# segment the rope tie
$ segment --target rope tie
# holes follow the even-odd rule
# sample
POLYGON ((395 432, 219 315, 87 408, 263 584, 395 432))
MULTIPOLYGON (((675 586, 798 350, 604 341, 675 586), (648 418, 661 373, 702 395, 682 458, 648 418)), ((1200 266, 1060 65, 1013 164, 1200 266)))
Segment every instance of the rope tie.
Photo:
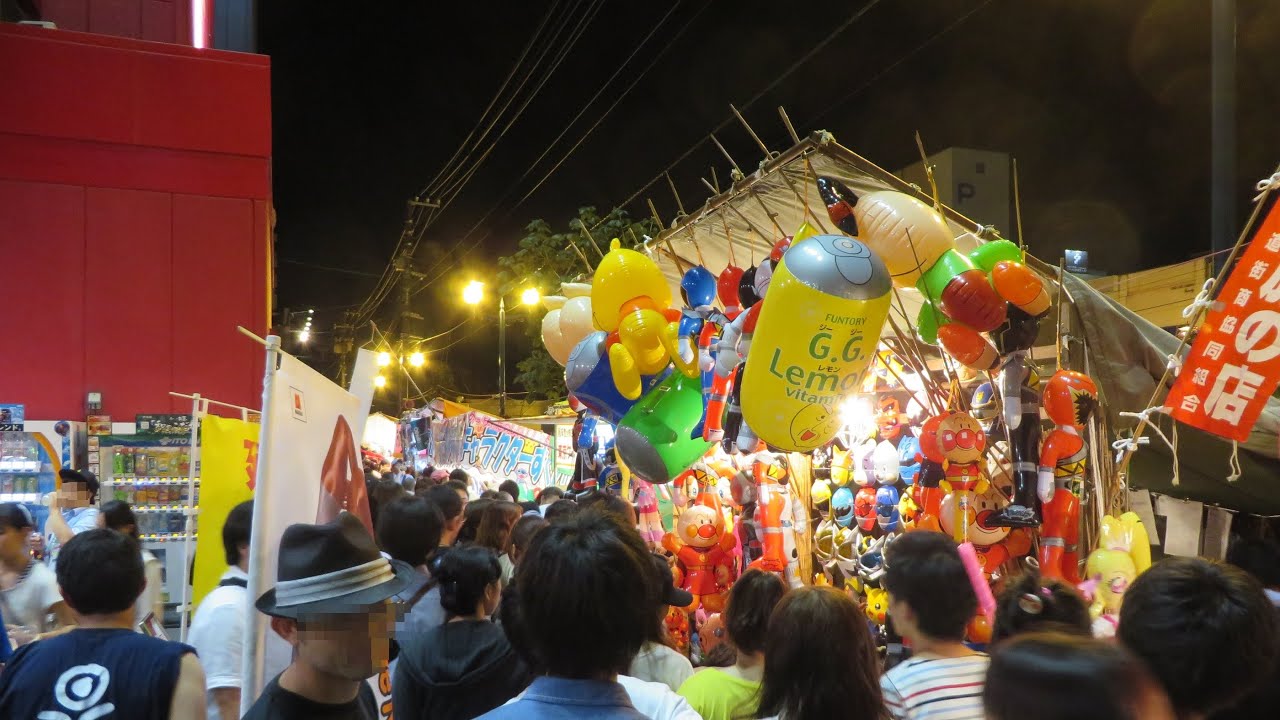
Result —
POLYGON ((1262 200, 1267 193, 1272 190, 1276 190, 1280 189, 1280 172, 1278 172, 1257 182, 1255 187, 1259 194, 1254 197, 1254 202, 1258 202, 1262 200))
POLYGON ((1200 309, 1209 310, 1213 309, 1216 304, 1212 297, 1215 282, 1215 278, 1208 278, 1204 283, 1192 303, 1182 310, 1182 317, 1189 320, 1195 316, 1200 309))
POLYGON ((1166 367, 1175 377, 1180 375, 1184 361, 1179 355, 1171 354, 1168 358, 1166 367))
MULTIPOLYGON (((1172 438, 1165 434, 1152 417, 1153 414, 1164 413, 1168 410, 1161 406, 1155 406, 1144 409, 1140 412, 1120 412, 1118 416, 1135 418, 1139 425, 1144 425, 1152 430, 1172 452, 1173 467, 1172 484, 1176 486, 1180 481, 1177 448, 1178 442, 1176 421, 1172 431, 1172 438)), ((1135 452, 1139 446, 1149 444, 1151 438, 1144 436, 1137 438, 1123 438, 1111 444, 1117 452, 1116 463, 1120 462, 1126 452, 1135 452)))
POLYGON ((1235 482, 1241 477, 1242 471, 1239 461, 1238 451, 1240 446, 1237 441, 1232 440, 1232 452, 1229 459, 1229 464, 1231 472, 1226 478, 1228 482, 1235 482))

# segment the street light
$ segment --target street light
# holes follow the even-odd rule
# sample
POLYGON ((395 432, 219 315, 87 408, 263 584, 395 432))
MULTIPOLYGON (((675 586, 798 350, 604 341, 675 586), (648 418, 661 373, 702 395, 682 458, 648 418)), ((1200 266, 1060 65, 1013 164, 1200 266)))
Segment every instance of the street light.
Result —
MULTIPOLYGON (((498 320, 499 328, 499 337, 498 360, 500 387, 499 402, 499 415, 506 417, 507 383, 505 365, 506 331, 506 320, 505 297, 499 296, 498 320)), ((473 279, 464 289, 462 296, 464 303, 475 306, 482 302, 484 295, 484 283, 473 279)), ((535 306, 540 300, 540 293, 536 288, 530 287, 523 290, 520 294, 520 302, 527 306, 535 306)))
POLYGON ((377 375, 374 379, 374 386, 379 389, 381 389, 385 387, 387 383, 387 379, 382 375, 377 375))
POLYGON ((425 364, 426 360, 425 356, 422 352, 416 351, 409 356, 409 362, 412 367, 419 368, 425 364))
POLYGON ((392 361, 392 357, 390 353, 386 351, 382 351, 377 354, 376 363, 378 367, 388 367, 392 361))

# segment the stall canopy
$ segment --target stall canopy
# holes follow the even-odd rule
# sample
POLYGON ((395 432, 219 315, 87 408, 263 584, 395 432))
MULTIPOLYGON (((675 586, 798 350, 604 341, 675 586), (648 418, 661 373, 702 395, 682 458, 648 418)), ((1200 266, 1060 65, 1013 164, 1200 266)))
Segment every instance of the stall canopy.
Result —
MULTIPOLYGON (((890 190, 905 192, 933 205, 930 195, 837 143, 829 133, 817 132, 761 163, 759 168, 672 222, 657 238, 647 239, 643 248, 657 260, 678 298, 681 274, 698 263, 717 273, 731 262, 745 268, 759 263, 781 236, 793 234, 806 222, 822 233, 834 231, 814 181, 819 175, 839 178, 857 193, 890 190)), ((1059 271, 1028 256, 1028 263, 1054 284, 1053 294, 1065 297, 1063 326, 1071 367, 1093 375, 1103 396, 1104 426, 1123 436, 1137 424, 1135 418, 1119 414, 1144 410, 1179 339, 1138 316, 1079 279, 1067 274, 1060 294, 1055 280, 1059 271)), ((1280 514, 1280 464, 1276 430, 1280 429, 1280 402, 1273 398, 1239 453, 1243 476, 1228 483, 1230 442, 1183 425, 1178 425, 1179 484, 1173 485, 1172 451, 1157 438, 1138 450, 1129 468, 1131 485, 1258 514, 1280 514)), ((985 227, 950 207, 940 206, 964 253, 986 238, 1010 235, 1007 230, 985 227)), ((914 320, 920 304, 920 295, 912 289, 900 293, 906 316, 914 320)), ((1054 345, 1056 306, 1043 324, 1041 344, 1054 345)), ((1157 420, 1168 436, 1173 421, 1166 417, 1157 420)))

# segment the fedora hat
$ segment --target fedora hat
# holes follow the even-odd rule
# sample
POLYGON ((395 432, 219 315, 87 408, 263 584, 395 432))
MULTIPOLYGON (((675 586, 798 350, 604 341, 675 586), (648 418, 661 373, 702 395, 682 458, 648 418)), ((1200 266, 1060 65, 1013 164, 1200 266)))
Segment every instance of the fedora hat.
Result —
POLYGON ((416 572, 404 562, 385 560, 363 524, 356 516, 344 511, 334 521, 324 524, 293 524, 285 530, 280 542, 276 586, 262 595, 255 604, 258 610, 269 615, 295 619, 305 614, 341 614, 366 612, 368 608, 402 592, 415 578, 416 572))

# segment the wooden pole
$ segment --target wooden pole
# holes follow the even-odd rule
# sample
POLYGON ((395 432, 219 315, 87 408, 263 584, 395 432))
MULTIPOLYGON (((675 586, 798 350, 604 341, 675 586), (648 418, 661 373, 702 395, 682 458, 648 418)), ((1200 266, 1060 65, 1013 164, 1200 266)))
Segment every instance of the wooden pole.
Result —
POLYGON ((1020 200, 1020 187, 1017 157, 1012 159, 1013 184, 1016 228, 1019 248, 1025 251, 1020 200))
POLYGON ((687 213, 684 207, 675 185, 671 177, 668 172, 663 172, 677 205, 679 212, 681 216, 687 216, 687 213))
POLYGON ((731 164, 736 173, 739 178, 745 177, 745 173, 743 173, 740 167, 717 138, 714 133, 711 133, 709 137, 714 144, 731 164))

